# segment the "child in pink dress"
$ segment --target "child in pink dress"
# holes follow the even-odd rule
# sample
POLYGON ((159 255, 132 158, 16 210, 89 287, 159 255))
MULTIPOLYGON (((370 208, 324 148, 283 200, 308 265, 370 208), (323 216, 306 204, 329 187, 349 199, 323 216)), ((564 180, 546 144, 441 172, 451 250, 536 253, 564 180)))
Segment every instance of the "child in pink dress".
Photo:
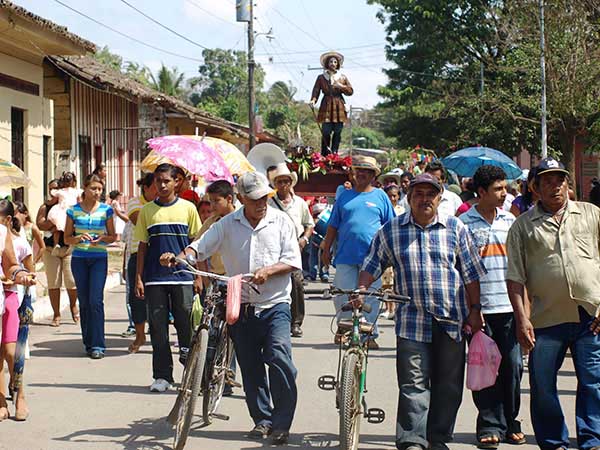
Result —
POLYGON ((59 181, 59 189, 51 193, 60 199, 57 204, 51 208, 48 214, 48 220, 52 222, 56 228, 53 232, 54 243, 56 244, 53 250, 53 255, 57 252, 60 247, 58 243, 60 239, 60 234, 65 228, 67 214, 67 210, 78 202, 78 199, 81 194, 81 189, 76 188, 77 185, 75 173, 71 172, 64 172, 59 181))

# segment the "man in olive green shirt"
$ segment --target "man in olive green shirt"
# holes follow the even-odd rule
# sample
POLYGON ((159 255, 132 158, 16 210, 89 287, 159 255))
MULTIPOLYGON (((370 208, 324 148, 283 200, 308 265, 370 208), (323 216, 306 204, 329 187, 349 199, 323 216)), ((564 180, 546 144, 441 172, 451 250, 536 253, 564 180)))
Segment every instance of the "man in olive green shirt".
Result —
POLYGON ((600 299, 600 259, 599 254, 600 210, 592 204, 567 200, 569 174, 560 163, 548 157, 540 162, 533 186, 541 198, 535 207, 518 217, 509 231, 507 242, 508 261, 507 284, 509 295, 514 311, 519 342, 531 351, 529 359, 532 422, 538 444, 541 449, 568 449, 569 436, 557 393, 557 374, 563 362, 567 349, 571 351, 578 381, 576 418, 578 447, 585 450, 600 450, 600 370, 600 351, 599 322, 596 318, 600 299), (532 302, 530 319, 526 315, 523 303, 525 286, 532 302))

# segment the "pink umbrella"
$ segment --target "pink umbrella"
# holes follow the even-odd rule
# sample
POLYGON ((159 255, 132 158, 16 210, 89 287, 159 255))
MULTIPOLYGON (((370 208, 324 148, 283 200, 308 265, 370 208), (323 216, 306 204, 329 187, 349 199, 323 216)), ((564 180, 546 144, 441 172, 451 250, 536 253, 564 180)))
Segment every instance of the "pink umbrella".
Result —
POLYGON ((147 143, 153 151, 142 162, 142 169, 152 170, 151 165, 155 167, 162 162, 170 162, 175 165, 179 166, 191 173, 203 178, 205 182, 209 183, 218 180, 226 180, 233 184, 233 177, 220 153, 201 141, 184 136, 171 135, 173 136, 165 136, 149 139, 147 143))

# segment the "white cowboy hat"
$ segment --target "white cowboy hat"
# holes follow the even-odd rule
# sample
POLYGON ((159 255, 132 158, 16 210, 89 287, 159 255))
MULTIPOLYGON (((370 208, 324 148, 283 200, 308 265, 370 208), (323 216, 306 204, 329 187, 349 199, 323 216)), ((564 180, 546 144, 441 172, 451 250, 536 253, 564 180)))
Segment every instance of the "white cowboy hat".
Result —
POLYGON ((391 171, 381 175, 378 177, 378 181, 383 184, 384 180, 388 178, 391 178, 395 180, 397 186, 400 186, 401 180, 401 174, 395 171, 391 171))
POLYGON ((326 69, 327 69, 326 65, 330 57, 335 57, 338 61, 339 69, 343 66, 344 61, 344 57, 341 53, 334 51, 324 52, 320 57, 320 62, 322 67, 326 69))
POLYGON ((298 181, 298 177, 296 173, 290 171, 286 163, 279 163, 272 169, 268 171, 269 180, 272 186, 275 186, 275 179, 282 176, 286 176, 292 179, 292 188, 296 185, 298 181))

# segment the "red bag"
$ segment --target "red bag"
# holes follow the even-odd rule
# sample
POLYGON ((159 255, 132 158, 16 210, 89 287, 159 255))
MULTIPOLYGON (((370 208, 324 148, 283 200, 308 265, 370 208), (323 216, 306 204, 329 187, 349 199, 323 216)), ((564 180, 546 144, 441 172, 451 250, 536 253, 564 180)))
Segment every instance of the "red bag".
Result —
POLYGON ((467 368, 467 381, 466 379, 467 388, 474 391, 478 391, 494 385, 497 377, 498 371, 501 361, 501 354, 494 340, 481 331, 477 331, 473 336, 469 345, 467 368))
POLYGON ((227 283, 226 315, 226 321, 228 325, 232 325, 238 321, 241 304, 242 276, 241 274, 230 278, 227 283))

